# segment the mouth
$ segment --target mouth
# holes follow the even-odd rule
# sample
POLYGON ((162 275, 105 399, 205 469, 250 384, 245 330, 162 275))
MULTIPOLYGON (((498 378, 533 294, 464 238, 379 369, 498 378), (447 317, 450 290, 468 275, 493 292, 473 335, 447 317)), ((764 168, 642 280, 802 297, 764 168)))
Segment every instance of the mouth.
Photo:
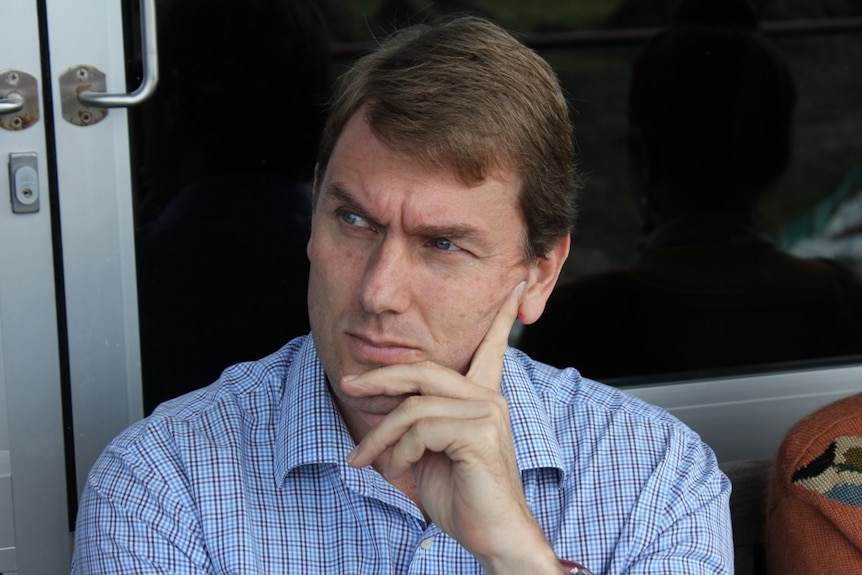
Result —
POLYGON ((417 361, 421 351, 416 347, 403 342, 373 338, 359 333, 346 333, 355 358, 363 363, 377 366, 381 366, 402 363, 411 363, 417 361))

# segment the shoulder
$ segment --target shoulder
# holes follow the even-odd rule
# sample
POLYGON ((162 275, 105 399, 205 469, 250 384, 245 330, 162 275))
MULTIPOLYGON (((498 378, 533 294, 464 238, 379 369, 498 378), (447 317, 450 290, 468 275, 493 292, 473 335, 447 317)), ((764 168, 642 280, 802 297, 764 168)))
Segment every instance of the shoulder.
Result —
POLYGON ((261 481, 271 473, 271 450, 288 381, 302 376, 301 370, 309 365, 302 358, 315 357, 309 337, 302 337, 292 341, 277 352, 258 361, 239 364, 226 369, 216 383, 162 404, 148 417, 130 426, 108 444, 91 469, 80 498, 76 521, 75 556, 81 564, 99 565, 91 571, 118 573, 129 564, 131 554, 139 552, 150 561, 156 553, 162 559, 184 565, 189 562, 202 566, 199 572, 209 571, 206 549, 206 524, 236 502, 251 481, 261 481))
POLYGON ((531 384, 544 408, 545 415, 558 441, 566 472, 576 469, 600 474, 614 468, 615 480, 628 487, 654 485, 658 497, 677 497, 683 502, 687 494, 677 491, 676 486, 697 480, 705 497, 726 496, 729 489, 727 480, 720 471, 714 453, 693 430, 667 411, 633 396, 620 389, 608 386, 584 377, 574 368, 559 369, 537 362, 518 350, 512 350, 511 356, 531 384))
MULTIPOLYGON (((259 426, 265 422, 274 422, 284 392, 291 368, 297 363, 302 349, 310 342, 310 337, 304 336, 293 340, 276 352, 260 360, 236 364, 225 369, 217 381, 210 385, 166 402, 157 407, 151 415, 131 425, 108 444, 101 458, 147 459, 149 465, 158 465, 160 459, 167 460, 192 454, 202 441, 212 445, 228 443, 239 434, 245 433, 249 425, 259 426)), ((98 462, 93 472, 99 471, 98 462)))
MULTIPOLYGON (((730 553, 729 481, 720 470, 713 452, 694 431, 668 412, 618 389, 584 378, 574 368, 558 369, 532 360, 515 349, 509 357, 520 367, 539 397, 559 449, 561 465, 559 491, 564 500, 578 502, 571 506, 565 520, 580 526, 584 517, 592 517, 601 523, 598 529, 617 537, 625 531, 624 543, 615 552, 622 563, 660 553, 659 548, 689 549, 694 553, 715 554, 714 560, 724 564, 730 553)), ((627 569, 620 564, 607 572, 621 572, 627 569)), ((675 572, 701 572, 687 571, 678 565, 675 572)))
POLYGON ((251 409, 259 402, 265 403, 280 395, 284 389, 284 383, 294 363, 299 360, 303 347, 310 342, 310 336, 302 336, 292 340, 274 353, 259 360, 239 363, 226 368, 216 382, 205 388, 166 402, 157 408, 150 419, 157 421, 162 420, 189 421, 205 416, 210 410, 217 410, 226 404, 235 404, 241 409, 251 409))
POLYGON ((609 386, 585 377, 575 368, 557 368, 532 359, 520 350, 512 349, 512 356, 550 412, 565 420, 569 420, 576 425, 620 427, 626 421, 655 429, 657 433, 664 435, 673 431, 688 437, 698 438, 696 434, 676 418, 663 409, 648 403, 617 388, 609 386))

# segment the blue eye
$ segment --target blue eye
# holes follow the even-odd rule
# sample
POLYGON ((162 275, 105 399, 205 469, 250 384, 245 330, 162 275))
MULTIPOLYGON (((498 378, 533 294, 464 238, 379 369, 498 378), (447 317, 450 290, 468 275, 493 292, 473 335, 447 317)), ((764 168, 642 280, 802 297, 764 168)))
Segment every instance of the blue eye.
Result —
POLYGON ((342 220, 346 223, 352 226, 363 227, 368 227, 366 220, 359 215, 353 212, 346 211, 341 214, 342 220))
POLYGON ((432 242, 435 248, 445 251, 457 251, 461 249, 461 248, 449 240, 445 238, 435 238, 432 242))

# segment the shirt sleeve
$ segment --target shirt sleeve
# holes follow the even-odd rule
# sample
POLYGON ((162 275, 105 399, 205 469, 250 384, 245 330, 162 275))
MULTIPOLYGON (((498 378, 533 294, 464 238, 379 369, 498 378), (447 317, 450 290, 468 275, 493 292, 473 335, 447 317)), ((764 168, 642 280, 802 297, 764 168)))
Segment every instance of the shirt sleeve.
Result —
POLYGON ((633 523, 632 533, 624 534, 622 541, 636 541, 631 547, 628 566, 610 569, 608 573, 624 573, 628 575, 724 575, 734 573, 734 555, 729 502, 731 483, 719 469, 712 450, 691 433, 680 433, 667 452, 643 488, 636 507, 641 518, 633 523))
POLYGON ((126 451, 111 444, 100 457, 91 472, 79 503, 74 540, 74 549, 71 571, 72 575, 135 574, 159 574, 197 575, 209 572, 209 562, 198 521, 190 510, 189 496, 183 492, 179 465, 155 466, 133 451, 126 451))

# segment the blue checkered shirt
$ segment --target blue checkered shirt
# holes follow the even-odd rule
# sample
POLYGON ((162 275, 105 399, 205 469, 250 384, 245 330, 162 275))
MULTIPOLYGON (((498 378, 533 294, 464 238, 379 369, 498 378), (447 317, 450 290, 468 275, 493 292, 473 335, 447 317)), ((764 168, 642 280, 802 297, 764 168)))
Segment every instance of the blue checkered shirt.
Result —
MULTIPOLYGON (((355 445, 332 400, 311 337, 295 339, 264 360, 229 367, 215 384, 164 404, 150 417, 133 425, 109 444, 91 471, 79 505, 72 574, 305 574, 443 575, 484 573, 476 559, 433 524, 427 524, 415 504, 370 468, 352 469, 344 459, 355 445)), ((509 403, 515 449, 528 504, 560 557, 584 564, 597 575, 732 574, 733 551, 728 505, 730 483, 717 468, 713 453, 693 432, 666 413, 612 388, 581 378, 575 370, 559 370, 534 362, 516 349, 506 351, 502 391, 509 403)))

